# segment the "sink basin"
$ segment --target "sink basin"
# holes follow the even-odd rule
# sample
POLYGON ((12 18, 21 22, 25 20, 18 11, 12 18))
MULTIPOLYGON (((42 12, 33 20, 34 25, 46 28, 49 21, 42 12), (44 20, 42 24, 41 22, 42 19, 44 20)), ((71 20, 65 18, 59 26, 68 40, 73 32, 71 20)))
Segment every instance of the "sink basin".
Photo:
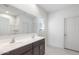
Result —
POLYGON ((18 39, 19 38, 15 39, 16 44, 18 42, 26 42, 33 39, 29 38, 22 38, 18 39))
POLYGON ((33 36, 31 35, 32 36, 27 35, 29 36, 25 35, 22 35, 16 36, 14 40, 16 41, 14 43, 22 42, 26 42, 31 41, 35 39, 39 39, 39 36, 38 36, 34 34, 33 36))

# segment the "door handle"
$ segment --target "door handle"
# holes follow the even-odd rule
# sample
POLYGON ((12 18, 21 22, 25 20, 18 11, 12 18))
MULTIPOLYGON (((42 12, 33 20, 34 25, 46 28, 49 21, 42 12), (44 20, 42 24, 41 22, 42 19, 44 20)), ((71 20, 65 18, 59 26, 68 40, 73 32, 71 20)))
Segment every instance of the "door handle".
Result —
POLYGON ((67 36, 67 34, 64 34, 64 36, 67 36))

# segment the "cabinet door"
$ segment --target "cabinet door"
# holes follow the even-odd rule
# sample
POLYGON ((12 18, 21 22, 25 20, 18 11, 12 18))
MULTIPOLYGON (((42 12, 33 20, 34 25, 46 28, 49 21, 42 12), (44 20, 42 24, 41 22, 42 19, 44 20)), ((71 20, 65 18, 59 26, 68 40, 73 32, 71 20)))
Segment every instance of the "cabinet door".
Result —
POLYGON ((40 41, 40 55, 44 55, 45 53, 45 40, 44 39, 40 41))
POLYGON ((40 54, 39 47, 40 46, 36 46, 34 47, 33 48, 33 55, 39 55, 40 54))
POLYGON ((46 45, 42 44, 40 46, 40 55, 44 55, 45 51, 45 46, 46 45))
POLYGON ((41 42, 37 41, 33 43, 33 55, 39 55, 40 53, 39 49, 40 51, 40 43, 41 42))
POLYGON ((24 53, 24 55, 32 55, 32 49, 24 53))

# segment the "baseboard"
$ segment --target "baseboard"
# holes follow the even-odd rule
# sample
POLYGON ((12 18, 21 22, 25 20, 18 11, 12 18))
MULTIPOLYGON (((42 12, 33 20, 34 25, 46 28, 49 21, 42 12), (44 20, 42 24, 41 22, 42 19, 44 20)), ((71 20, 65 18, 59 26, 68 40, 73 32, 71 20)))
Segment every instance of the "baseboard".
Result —
POLYGON ((79 51, 73 50, 74 49, 64 48, 65 49, 77 52, 79 52, 79 51))

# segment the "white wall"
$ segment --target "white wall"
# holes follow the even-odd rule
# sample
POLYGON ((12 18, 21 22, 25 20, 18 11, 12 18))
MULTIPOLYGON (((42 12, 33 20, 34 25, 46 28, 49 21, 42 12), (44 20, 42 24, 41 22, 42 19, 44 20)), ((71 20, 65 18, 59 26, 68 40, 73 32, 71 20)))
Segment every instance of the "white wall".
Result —
POLYGON ((64 18, 72 17, 75 16, 79 16, 79 5, 72 5, 71 7, 64 9, 61 10, 56 12, 52 13, 49 14, 48 23, 48 34, 49 40, 48 41, 49 45, 57 47, 64 48, 64 18))

